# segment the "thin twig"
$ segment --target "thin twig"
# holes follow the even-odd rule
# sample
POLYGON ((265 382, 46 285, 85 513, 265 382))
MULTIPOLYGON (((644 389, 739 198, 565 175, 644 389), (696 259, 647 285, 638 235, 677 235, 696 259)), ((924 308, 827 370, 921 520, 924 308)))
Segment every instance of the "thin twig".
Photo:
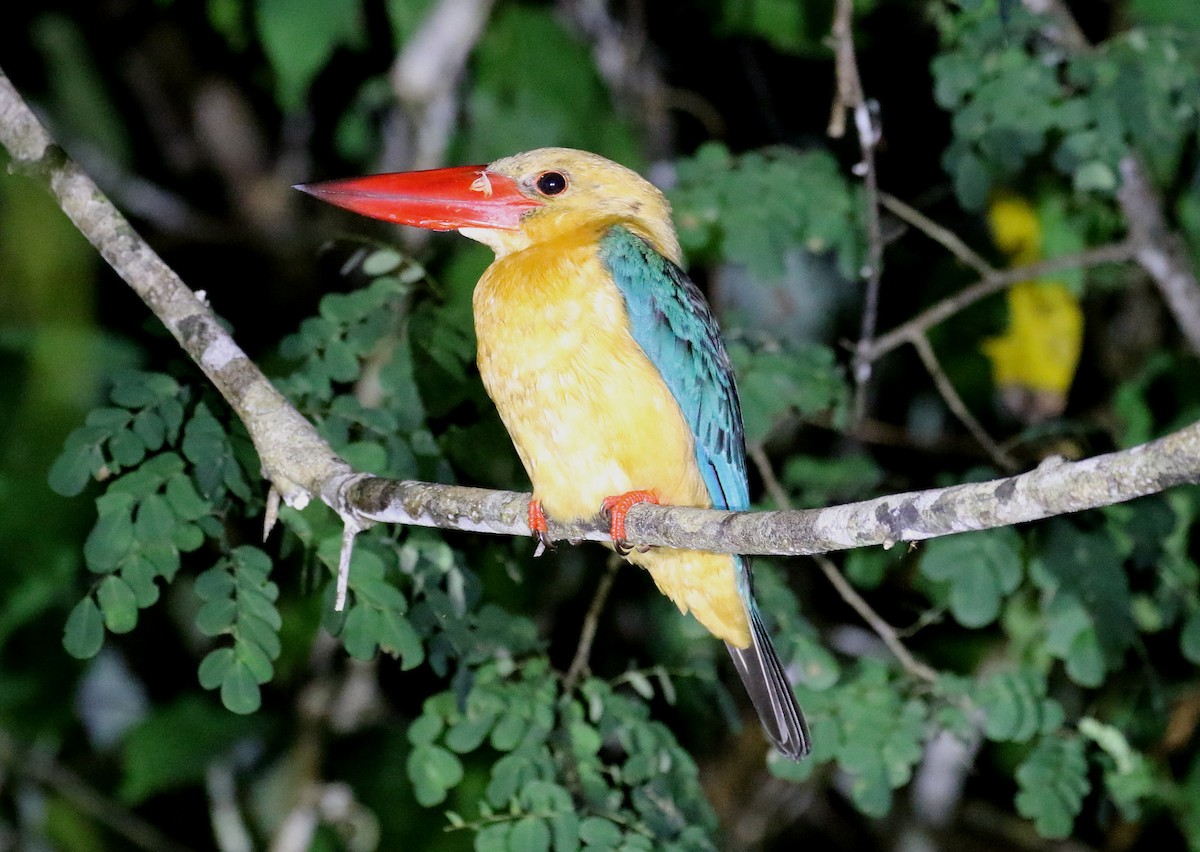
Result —
MULTIPOLYGON (((892 652, 905 670, 920 679, 932 682, 937 678, 936 671, 915 659, 900 639, 896 629, 877 613, 844 577, 832 560, 822 555, 814 555, 815 561, 842 599, 857 612, 892 652)), ((768 493, 780 509, 790 509, 790 501, 785 490, 775 474, 774 469, 761 444, 756 442, 748 445, 747 452, 759 472, 768 493)))
POLYGON ((916 209, 887 192, 880 192, 880 203, 891 213, 926 235, 945 248, 961 262, 974 270, 982 277, 991 276, 998 271, 987 260, 968 246, 957 234, 935 222, 916 209))
POLYGON ((1130 241, 1122 241, 1075 253, 1062 255, 1035 263, 997 271, 981 277, 978 282, 936 303, 917 315, 875 339, 869 347, 858 352, 856 356, 874 361, 959 312, 981 300, 1023 281, 1039 279, 1066 269, 1089 268, 1110 263, 1128 262, 1134 259, 1137 247, 1130 241))
POLYGON ((622 562, 616 558, 610 559, 607 567, 599 582, 584 619, 577 648, 571 663, 564 677, 564 692, 571 692, 589 664, 590 654, 598 627, 600 617, 622 562))
MULTIPOLYGON (((879 195, 875 156, 875 151, 881 135, 876 107, 865 99, 855 53, 852 25, 853 0, 837 0, 831 31, 834 44, 837 87, 828 130, 829 135, 837 138, 844 134, 846 110, 852 110, 861 152, 861 160, 853 170, 864 179, 868 241, 866 265, 862 272, 867 281, 857 350, 869 349, 877 327, 879 295, 883 263, 883 239, 879 208, 879 195)), ((865 414, 867 385, 872 371, 872 361, 861 357, 854 360, 855 393, 853 407, 853 420, 859 421, 865 414)))
POLYGON ((785 489, 775 473, 774 468, 767 455, 763 446, 760 442, 748 442, 747 447, 747 454, 753 462, 763 481, 764 487, 774 504, 781 509, 791 509, 791 502, 785 489))
POLYGON ((75 808, 108 828, 137 848, 159 852, 186 852, 189 848, 165 836, 155 827, 89 785, 70 769, 36 752, 20 752, 6 732, 0 730, 0 768, 34 783, 47 787, 75 808))
POLYGON ((935 670, 915 658, 900 639, 897 630, 877 613, 853 587, 828 557, 819 555, 813 558, 840 596, 855 610, 880 638, 907 672, 925 681, 932 682, 938 678, 935 670))
POLYGON ((1010 472, 1017 470, 1019 466, 1009 453, 994 440, 971 413, 959 395, 942 368, 936 354, 925 335, 919 334, 912 337, 912 343, 943 399, 949 408, 986 451, 998 467, 1005 471, 1010 472))

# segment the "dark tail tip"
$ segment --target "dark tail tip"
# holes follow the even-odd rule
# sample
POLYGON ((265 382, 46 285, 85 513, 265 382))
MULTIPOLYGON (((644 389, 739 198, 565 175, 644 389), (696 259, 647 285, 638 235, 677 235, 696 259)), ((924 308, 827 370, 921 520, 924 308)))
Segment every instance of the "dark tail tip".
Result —
POLYGON ((812 746, 810 733, 791 687, 756 608, 750 607, 752 641, 748 648, 742 649, 726 644, 769 739, 777 750, 793 760, 800 760, 809 754, 812 746))

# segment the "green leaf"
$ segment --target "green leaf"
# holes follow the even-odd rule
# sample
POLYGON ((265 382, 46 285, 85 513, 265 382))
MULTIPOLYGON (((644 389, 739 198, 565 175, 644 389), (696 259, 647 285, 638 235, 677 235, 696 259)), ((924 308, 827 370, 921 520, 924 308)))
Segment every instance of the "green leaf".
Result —
POLYGON ((272 661, 277 659, 282 651, 282 647, 277 630, 256 615, 239 610, 236 631, 238 637, 254 644, 272 661))
POLYGON ((482 827, 476 834, 474 840, 474 852, 508 852, 509 848, 508 841, 508 836, 511 830, 511 824, 506 822, 499 822, 482 827))
POLYGON ((1080 166, 1075 172, 1073 178, 1074 187, 1078 192, 1096 191, 1110 193, 1117 187, 1117 176, 1112 167, 1101 161, 1091 161, 1080 166))
POLYGON ((108 443, 108 448, 114 462, 121 468, 130 468, 142 461, 146 453, 146 445, 138 435, 131 429, 122 429, 114 434, 108 443))
POLYGON ((1200 665, 1200 609, 1194 609, 1187 618, 1181 632, 1180 641, 1181 650, 1186 658, 1194 664, 1200 665))
POLYGON ((501 717, 492 731, 491 742, 492 747, 500 751, 511 751, 517 747, 524 738, 529 728, 529 720, 527 714, 523 713, 520 708, 510 707, 501 717))
POLYGON ((1078 723, 1078 729, 1081 734, 1096 743, 1105 752, 1099 762, 1105 767, 1104 776, 1105 786, 1125 819, 1132 821, 1141 818, 1143 802, 1155 793, 1158 785, 1154 769, 1145 756, 1133 750, 1124 734, 1116 728, 1086 716, 1078 723))
POLYGON ((103 580, 97 589, 96 595, 107 629, 114 634, 128 633, 137 625, 138 611, 136 596, 127 582, 120 577, 110 575, 103 580))
POLYGON ((239 634, 234 649, 236 659, 238 663, 245 666, 256 682, 260 684, 269 682, 273 676, 274 672, 271 661, 263 648, 242 635, 239 629, 239 634))
POLYGON ((810 345, 796 348, 787 352, 753 352, 744 345, 730 345, 730 355, 736 368, 748 443, 758 442, 765 439, 777 421, 786 413, 794 410, 803 415, 813 415, 831 410, 839 411, 849 397, 845 382, 832 351, 822 346, 810 345))
POLYGON ((382 650, 401 659, 401 669, 406 671, 415 668, 424 660, 424 649, 419 635, 407 618, 391 608, 381 612, 379 643, 382 650))
POLYGON ((836 692, 838 731, 829 731, 822 735, 819 727, 814 726, 814 742, 817 748, 837 748, 836 757, 841 767, 852 776, 851 794, 856 806, 868 816, 883 816, 891 807, 891 791, 908 782, 914 765, 921 758, 927 712, 926 704, 914 699, 906 701, 888 682, 889 674, 886 668, 877 662, 864 660, 859 663, 857 676, 836 692))
POLYGON ((1016 590, 1023 576, 1019 535, 1010 528, 999 528, 933 539, 927 543, 920 564, 922 574, 933 580, 949 584, 949 603, 951 612, 963 626, 975 628, 989 624, 998 616, 1004 597, 1016 590))
POLYGON ((545 820, 534 816, 527 816, 517 821, 513 824, 507 840, 509 852, 546 852, 550 849, 551 839, 551 832, 545 820))
POLYGON ((413 746, 424 746, 432 744, 440 735, 444 727, 443 718, 439 715, 429 710, 427 701, 426 712, 414 719, 408 729, 408 739, 413 746))
POLYGON ((364 274, 371 277, 375 277, 387 274, 398 268, 403 260, 402 256, 393 249, 379 249, 370 253, 363 261, 361 268, 364 274))
POLYGON ((133 544, 135 536, 131 513, 132 501, 123 495, 107 495, 96 502, 100 517, 84 543, 84 556, 89 569, 98 573, 107 573, 116 569, 133 544))
POLYGON ((133 371, 123 371, 115 376, 110 398, 115 404, 129 409, 142 408, 153 404, 164 398, 177 394, 179 389, 178 383, 172 378, 164 374, 133 371))
POLYGON ((258 682, 248 667, 240 661, 235 661, 227 670, 221 684, 221 701, 231 712, 244 715, 257 711, 261 705, 261 695, 258 682))
POLYGON ((1066 519, 1056 519, 1040 529, 1035 539, 1038 545, 1030 565, 1030 577, 1042 592, 1042 606, 1047 625, 1046 648, 1064 661, 1069 675, 1080 685, 1095 686, 1101 682, 1105 672, 1120 665, 1135 636, 1130 590, 1119 549, 1106 528, 1084 531, 1066 519))
POLYGON ((327 343, 324 355, 324 363, 330 378, 336 382, 351 382, 358 376, 360 368, 359 360, 357 355, 348 344, 340 340, 334 340, 327 343))
POLYGON ((841 671, 837 658, 819 642, 806 635, 797 634, 794 639, 794 652, 793 663, 799 667, 799 680, 806 688, 816 691, 822 691, 830 688, 838 682, 841 671))
POLYGON ((202 661, 198 670, 199 683, 206 689, 217 689, 222 683, 235 662, 234 650, 230 647, 221 647, 209 652, 202 661))
POLYGON ((518 750, 505 755, 493 764, 489 783, 487 787, 487 801, 497 807, 502 807, 509 803, 534 776, 533 768, 528 750, 518 750))
POLYGON ((348 612, 342 632, 342 637, 347 653, 356 659, 365 660, 373 659, 377 649, 381 623, 381 615, 379 611, 368 606, 359 604, 351 607, 348 612))
POLYGON ((587 817, 580 822, 579 839, 590 847, 604 849, 615 849, 621 841, 622 834, 619 826, 611 820, 600 817, 587 817))
POLYGON ((147 409, 140 412, 134 417, 132 427, 133 431, 149 451, 158 451, 166 441, 166 426, 161 416, 152 410, 147 409))
POLYGON ((1018 792, 1015 799, 1017 810, 1021 815, 1034 820, 1038 833, 1047 838, 1064 838, 1070 835, 1075 819, 1082 805, 1083 798, 1090 789, 1083 743, 1078 737, 1043 736, 1017 770, 1018 792))
POLYGON ((206 571, 199 575, 194 584, 193 588, 198 597, 205 601, 221 600, 231 597, 236 586, 236 582, 231 574, 224 567, 217 566, 206 571))
POLYGON ((85 420, 87 426, 103 430, 106 434, 111 435, 131 422, 132 416, 130 412, 123 408, 113 408, 104 407, 92 409, 88 414, 85 420))
POLYGON ((1062 724, 1064 715, 1061 705, 1056 700, 1046 698, 1046 680, 1028 668, 1015 672, 1002 672, 990 676, 979 683, 974 694, 977 703, 986 714, 985 733, 991 740, 1025 742, 1040 733, 1050 733, 1062 724))
POLYGON ((233 627, 237 614, 237 607, 234 600, 226 598, 218 598, 206 602, 197 612, 195 623, 198 630, 205 635, 214 637, 229 632, 233 627))
POLYGON ((311 83, 339 45, 358 43, 363 33, 358 0, 258 0, 255 17, 260 40, 276 76, 278 99, 284 110, 293 111, 300 107, 311 83), (320 26, 312 25, 319 20, 320 26))
POLYGON ((166 485, 165 496, 167 502, 174 513, 181 519, 189 521, 194 521, 211 513, 213 508, 212 503, 200 496, 190 477, 183 473, 179 473, 168 480, 166 485))
POLYGON ((407 773, 413 785, 415 797, 418 803, 425 807, 431 807, 444 801, 448 790, 460 783, 463 777, 462 764, 456 756, 447 750, 435 745, 422 745, 414 748, 409 755, 407 762, 407 773))
POLYGON ((176 517, 166 499, 160 494, 151 494, 142 500, 137 510, 134 524, 135 536, 139 541, 147 543, 170 543, 177 521, 176 517))
POLYGON ((65 650, 77 659, 88 659, 96 655, 101 648, 104 640, 103 619, 100 611, 90 595, 81 600, 73 607, 65 625, 63 643, 65 650))
POLYGON ((624 675, 625 679, 639 696, 648 701, 652 700, 654 696, 654 689, 648 678, 641 671, 635 670, 630 670, 624 675))
POLYGON ((478 748, 487 736, 496 720, 498 714, 494 711, 476 714, 470 713, 451 726, 445 737, 445 746, 458 753, 468 753, 478 748))
POLYGON ((97 445, 93 443, 75 442, 73 432, 60 456, 55 460, 49 471, 48 478, 50 488, 62 496, 69 497, 79 495, 103 463, 103 457, 97 445))
POLYGON ((159 599, 159 590, 155 580, 158 574, 152 561, 139 552, 130 555, 121 568, 120 577, 129 584, 134 593, 137 605, 139 609, 151 606, 159 599))

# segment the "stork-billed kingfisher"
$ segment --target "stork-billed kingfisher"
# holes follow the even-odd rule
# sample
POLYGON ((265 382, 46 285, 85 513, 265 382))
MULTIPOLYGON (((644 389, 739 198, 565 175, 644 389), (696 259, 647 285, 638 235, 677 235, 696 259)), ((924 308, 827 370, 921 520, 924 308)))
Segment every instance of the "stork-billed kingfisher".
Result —
POLYGON ((530 528, 545 538, 547 516, 570 521, 607 513, 615 548, 630 561, 647 569, 662 592, 726 643, 771 742, 782 754, 798 759, 810 751, 809 731, 755 604, 750 562, 738 556, 666 548, 630 549, 625 542, 625 514, 637 501, 745 511, 749 505, 743 426, 732 366, 705 298, 680 267, 681 253, 665 196, 637 173, 599 156, 574 149, 544 148, 497 160, 491 164, 338 180, 297 187, 323 200, 374 218, 435 230, 455 230, 492 248, 496 257, 475 288, 473 302, 480 373, 531 479, 530 528))

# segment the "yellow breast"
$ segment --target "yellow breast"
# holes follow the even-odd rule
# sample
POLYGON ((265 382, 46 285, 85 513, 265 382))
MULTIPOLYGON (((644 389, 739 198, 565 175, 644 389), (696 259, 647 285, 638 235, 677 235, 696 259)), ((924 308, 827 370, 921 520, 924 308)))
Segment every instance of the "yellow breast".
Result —
MULTIPOLYGON (((538 244, 500 259, 487 270, 473 294, 479 370, 532 482, 534 492, 551 518, 572 519, 595 516, 604 497, 642 489, 653 490, 664 504, 705 507, 712 505, 695 460, 693 437, 669 389, 632 336, 621 295, 597 255, 595 234, 538 244)), ((685 611, 690 610, 715 634, 744 648, 749 642, 748 624, 730 556, 657 548, 629 559, 648 568, 659 587, 685 611)))

